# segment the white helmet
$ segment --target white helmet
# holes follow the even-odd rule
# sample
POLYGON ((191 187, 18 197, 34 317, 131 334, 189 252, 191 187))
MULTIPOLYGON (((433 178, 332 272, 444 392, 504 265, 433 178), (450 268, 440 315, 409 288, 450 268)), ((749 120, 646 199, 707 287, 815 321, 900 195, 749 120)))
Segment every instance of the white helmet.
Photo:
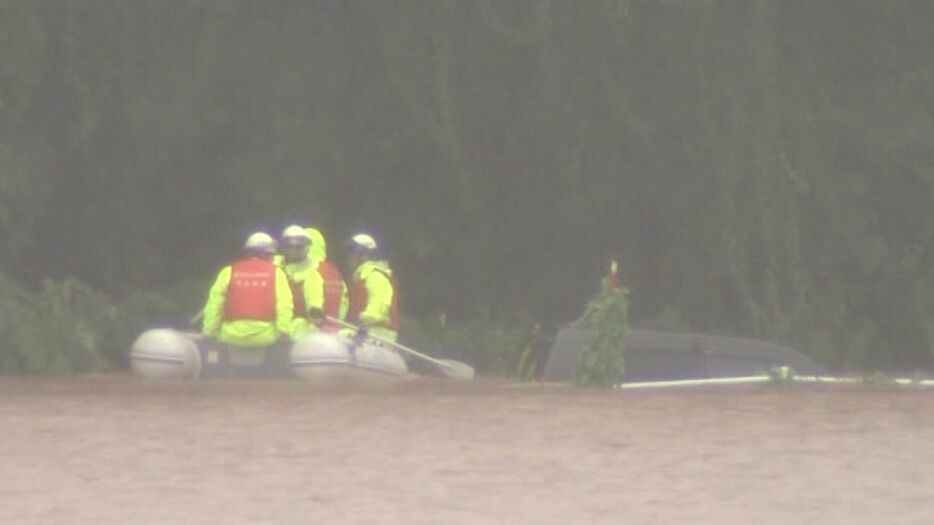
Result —
POLYGON ((264 232, 255 232, 248 237, 244 245, 244 249, 248 251, 259 252, 269 254, 274 254, 276 251, 276 242, 271 236, 264 232))
POLYGON ((311 240, 309 235, 305 228, 297 225, 291 225, 284 229, 280 237, 280 242, 285 245, 301 246, 310 244, 311 240))
POLYGON ((359 233, 352 237, 350 243, 355 247, 361 248, 367 250, 372 251, 376 250, 378 246, 374 238, 367 234, 363 233, 359 233))

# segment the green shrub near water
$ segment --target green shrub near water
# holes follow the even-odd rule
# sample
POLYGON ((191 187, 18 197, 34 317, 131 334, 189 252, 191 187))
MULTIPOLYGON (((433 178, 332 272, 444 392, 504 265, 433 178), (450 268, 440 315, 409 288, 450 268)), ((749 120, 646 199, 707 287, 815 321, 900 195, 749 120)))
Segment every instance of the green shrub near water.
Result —
POLYGON ((0 370, 6 372, 49 373, 79 372, 106 369, 107 363, 100 350, 110 327, 119 313, 107 297, 74 280, 52 281, 46 280, 39 291, 31 292, 6 281, 0 290, 0 322, 2 326, 0 338, 0 370))
POLYGON ((452 322, 447 322, 441 317, 419 319, 415 318, 406 318, 402 325, 400 342, 435 357, 456 359, 470 364, 481 374, 504 377, 516 376, 519 364, 530 335, 533 331, 534 324, 528 316, 519 315, 511 319, 496 318, 488 314, 482 314, 469 320, 452 322))
POLYGON ((618 383, 624 370, 624 340, 628 325, 628 290, 620 288, 613 290, 604 290, 591 300, 578 323, 592 330, 593 336, 580 355, 576 382, 579 386, 610 387, 618 383))
POLYGON ((180 309, 172 300, 154 294, 134 294, 119 302, 77 280, 65 279, 59 281, 45 280, 37 291, 29 290, 11 281, 0 278, 0 373, 77 373, 110 370, 125 365, 125 357, 132 340, 154 320, 180 309))

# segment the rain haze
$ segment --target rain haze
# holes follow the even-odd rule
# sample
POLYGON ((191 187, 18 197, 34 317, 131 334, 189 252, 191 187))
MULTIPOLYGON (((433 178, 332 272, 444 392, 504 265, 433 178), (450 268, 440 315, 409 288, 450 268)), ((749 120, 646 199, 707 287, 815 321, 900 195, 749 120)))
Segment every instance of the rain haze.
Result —
POLYGON ((934 2, 863 0, 475 0, 264 2, 237 0, 0 0, 0 472, 0 521, 15 523, 447 523, 452 524, 679 523, 930 523, 934 424, 934 42, 934 2))

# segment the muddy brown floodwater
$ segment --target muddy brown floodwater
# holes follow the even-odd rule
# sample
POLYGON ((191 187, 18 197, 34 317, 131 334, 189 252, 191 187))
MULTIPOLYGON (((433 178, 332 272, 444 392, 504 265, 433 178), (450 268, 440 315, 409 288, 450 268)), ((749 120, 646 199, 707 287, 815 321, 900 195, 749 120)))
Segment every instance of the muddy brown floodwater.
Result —
POLYGON ((934 524, 934 391, 849 387, 832 389, 755 387, 657 392, 596 392, 554 387, 517 387, 491 382, 460 384, 418 380, 378 391, 324 390, 295 382, 151 383, 121 377, 70 380, 0 379, 0 523, 31 524, 335 524, 675 524, 934 524))

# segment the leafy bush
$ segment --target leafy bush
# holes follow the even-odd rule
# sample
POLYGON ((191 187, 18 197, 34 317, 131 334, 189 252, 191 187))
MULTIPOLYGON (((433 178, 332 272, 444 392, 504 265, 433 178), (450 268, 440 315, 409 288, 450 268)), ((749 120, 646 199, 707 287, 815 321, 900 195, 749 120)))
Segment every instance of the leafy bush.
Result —
POLYGON ((124 364, 127 351, 133 339, 157 314, 179 309, 170 300, 151 294, 135 295, 120 303, 74 279, 65 279, 60 281, 44 280, 39 291, 30 291, 8 280, 0 279, 0 373, 74 373, 109 370, 124 364))
POLYGON ((576 382, 581 386, 609 387, 619 382, 624 369, 624 340, 628 325, 628 291, 624 288, 612 290, 604 290, 591 300, 578 323, 593 330, 593 336, 581 353, 576 382))
POLYGON ((107 329, 118 315, 117 310, 105 296, 74 280, 54 281, 45 280, 40 291, 31 293, 11 283, 4 282, 0 294, 0 317, 3 327, 0 342, 0 368, 5 372, 65 372, 99 370, 106 367, 106 361, 99 352, 107 329))
POLYGON ((515 319, 494 319, 488 313, 469 320, 449 323, 442 318, 424 319, 407 318, 403 324, 401 342, 432 356, 459 360, 474 366, 480 374, 499 376, 515 376, 523 350, 527 347, 529 336, 533 329, 533 324, 527 316, 519 316, 515 319))

